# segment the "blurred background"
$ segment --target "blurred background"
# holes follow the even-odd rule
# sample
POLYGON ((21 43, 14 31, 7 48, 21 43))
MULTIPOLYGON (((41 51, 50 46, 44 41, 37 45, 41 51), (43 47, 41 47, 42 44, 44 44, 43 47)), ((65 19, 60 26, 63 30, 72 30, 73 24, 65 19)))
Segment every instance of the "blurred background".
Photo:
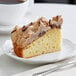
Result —
POLYGON ((76 0, 35 0, 35 3, 57 3, 70 4, 76 4, 76 0))

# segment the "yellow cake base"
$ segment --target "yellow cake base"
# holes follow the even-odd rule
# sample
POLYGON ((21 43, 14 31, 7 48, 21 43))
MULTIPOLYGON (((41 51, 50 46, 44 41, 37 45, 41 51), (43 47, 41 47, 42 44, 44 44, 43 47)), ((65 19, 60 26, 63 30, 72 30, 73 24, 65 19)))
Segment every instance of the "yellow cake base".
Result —
MULTIPOLYGON (((51 29, 47 32, 45 33, 47 34, 45 34, 41 37, 38 39, 34 41, 22 50, 21 54, 22 56, 20 57, 28 58, 36 56, 43 54, 49 53, 56 52, 61 50, 62 42, 62 36, 61 29, 57 28, 53 28, 55 29, 51 29)), ((18 52, 19 52, 19 51, 18 50, 18 52)), ((17 53, 16 52, 16 54, 17 54, 17 53)), ((18 56, 19 56, 19 55, 18 54, 18 56)))

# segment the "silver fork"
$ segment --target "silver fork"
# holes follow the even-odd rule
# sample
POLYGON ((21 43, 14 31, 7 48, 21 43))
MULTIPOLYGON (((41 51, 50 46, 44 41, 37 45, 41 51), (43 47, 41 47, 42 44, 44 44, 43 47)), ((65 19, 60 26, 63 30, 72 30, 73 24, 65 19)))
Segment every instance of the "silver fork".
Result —
POLYGON ((43 72, 34 73, 33 76, 45 76, 49 74, 58 70, 64 67, 71 66, 75 65, 76 63, 76 56, 75 59, 70 59, 72 60, 62 62, 53 68, 52 68, 48 70, 42 71, 43 72))

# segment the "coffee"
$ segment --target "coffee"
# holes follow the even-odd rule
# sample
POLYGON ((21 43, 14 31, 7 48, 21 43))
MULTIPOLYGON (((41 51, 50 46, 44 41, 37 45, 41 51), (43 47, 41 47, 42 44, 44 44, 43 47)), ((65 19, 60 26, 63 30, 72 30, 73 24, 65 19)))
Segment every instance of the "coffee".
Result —
POLYGON ((25 2, 27 0, 0 0, 0 4, 16 4, 25 2))

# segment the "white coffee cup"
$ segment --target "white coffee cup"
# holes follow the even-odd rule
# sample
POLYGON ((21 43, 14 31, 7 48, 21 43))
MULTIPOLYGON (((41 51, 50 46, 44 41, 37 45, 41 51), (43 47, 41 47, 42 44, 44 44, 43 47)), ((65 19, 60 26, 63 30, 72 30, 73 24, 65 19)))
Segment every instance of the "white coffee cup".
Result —
POLYGON ((0 26, 4 26, 5 25, 10 26, 11 24, 11 26, 21 23, 22 20, 24 16, 27 12, 27 8, 28 10, 30 6, 33 5, 33 0, 26 0, 25 2, 16 4, 0 4, 0 26))

